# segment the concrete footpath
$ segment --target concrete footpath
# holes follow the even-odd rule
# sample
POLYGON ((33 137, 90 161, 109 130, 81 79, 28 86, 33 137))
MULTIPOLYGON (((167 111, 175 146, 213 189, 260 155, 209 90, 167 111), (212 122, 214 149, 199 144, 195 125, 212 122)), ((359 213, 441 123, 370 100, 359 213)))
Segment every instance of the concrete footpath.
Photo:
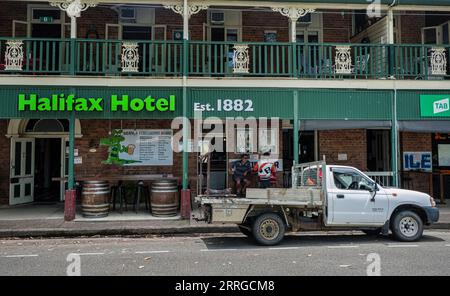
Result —
MULTIPOLYGON (((185 220, 163 220, 127 221, 81 221, 65 222, 62 218, 56 217, 49 219, 9 219, 5 220, 0 218, 0 237, 71 237, 100 235, 104 236, 109 235, 165 235, 188 234, 217 233, 227 233, 240 232, 236 225, 212 225, 200 222, 185 220)), ((426 228, 437 229, 450 229, 450 206, 440 206, 440 219, 438 223, 426 228)))

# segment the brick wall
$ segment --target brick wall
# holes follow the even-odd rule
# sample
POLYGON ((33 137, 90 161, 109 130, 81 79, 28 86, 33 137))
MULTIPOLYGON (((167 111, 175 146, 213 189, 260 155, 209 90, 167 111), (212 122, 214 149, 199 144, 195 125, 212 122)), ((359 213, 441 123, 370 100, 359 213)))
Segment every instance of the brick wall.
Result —
MULTIPOLYGON (((27 21, 27 8, 26 3, 16 2, 3 2, 1 3, 2 7, 3 12, 0 17, 0 37, 7 37, 12 36, 12 21, 14 20, 27 21)), ((18 29, 17 36, 26 36, 26 29, 24 25, 20 25, 17 29, 18 29)))
MULTIPOLYGON (((177 177, 182 177, 182 153, 173 153, 173 166, 118 166, 102 164, 102 161, 107 159, 108 156, 107 147, 99 145, 101 138, 107 138, 110 130, 119 128, 128 129, 166 129, 170 128, 171 120, 139 120, 135 121, 131 120, 111 120, 81 120, 81 129, 83 137, 75 139, 75 148, 78 149, 78 155, 82 157, 82 164, 75 164, 75 178, 94 177, 100 178, 117 175, 161 174, 172 174, 177 177), (89 152, 90 148, 95 148, 97 152, 89 152)), ((7 169, 0 170, 0 204, 8 204, 9 194, 9 173, 10 157, 9 153, 10 149, 10 140, 4 136, 6 134, 8 122, 5 119, 0 122, 0 148, 2 152, 0 155, 0 166, 7 169)), ((191 190, 195 195, 197 183, 197 159, 195 153, 190 153, 188 161, 189 171, 188 178, 189 178, 191 190)), ((282 187, 283 177, 281 171, 277 176, 277 186, 282 187)), ((227 159, 238 159, 240 154, 230 152, 227 159)), ((279 153, 282 153, 282 138, 280 133, 279 140, 279 153)), ((254 175, 252 186, 257 186, 257 179, 254 175)), ((228 186, 232 188, 233 184, 230 178, 228 186)), ((273 155, 274 159, 282 157, 277 155, 273 155)))
POLYGON ((346 13, 343 15, 340 13, 329 13, 325 12, 323 15, 323 42, 328 43, 328 42, 333 43, 345 43, 350 42, 350 38, 352 33, 352 17, 350 13, 346 13))
POLYGON ((9 203, 9 177, 10 157, 10 140, 5 136, 7 132, 8 120, 0 120, 0 168, 0 205, 9 203))
POLYGON ((107 165, 100 163, 108 157, 107 147, 99 145, 101 138, 107 138, 110 129, 116 129, 120 128, 127 129, 170 129, 170 121, 166 120, 140 120, 134 121, 125 119, 122 123, 117 120, 81 120, 81 128, 83 137, 76 139, 75 148, 79 150, 79 155, 83 157, 83 163, 75 166, 75 172, 78 177, 104 176, 132 174, 173 174, 181 177, 182 167, 182 153, 174 153, 173 158, 173 166, 119 166, 107 165), (90 146, 95 147, 97 152, 89 152, 90 146))
POLYGON ((289 19, 283 16, 277 12, 264 12, 246 11, 242 11, 242 40, 252 42, 264 42, 264 31, 277 31, 277 42, 289 42, 289 19))
POLYGON ((409 15, 405 15, 401 14, 401 43, 416 44, 421 44, 421 28, 425 26, 425 16, 409 15))
POLYGON ((353 166, 363 171, 367 170, 367 147, 366 130, 360 129, 353 130, 345 130, 323 131, 319 131, 319 158, 322 159, 322 156, 325 155, 327 163, 333 164, 353 166), (338 161, 338 154, 347 154, 347 161, 338 161))
MULTIPOLYGON (((183 20, 181 15, 177 14, 171 10, 163 8, 155 8, 155 25, 167 25, 167 31, 166 36, 167 40, 173 40, 173 30, 183 30, 183 20)), ((190 36, 191 40, 196 40, 198 41, 203 40, 203 24, 207 22, 207 10, 203 10, 198 13, 192 16, 189 20, 189 26, 190 36)))
MULTIPOLYGON (((419 152, 432 151, 432 137, 430 133, 424 133, 402 132, 400 135, 400 155, 403 155, 403 152, 419 152)), ((405 177, 402 183, 402 187, 427 193, 430 193, 430 183, 429 174, 425 173, 417 172, 404 172, 406 173, 401 173, 401 177, 405 177)), ((399 165, 402 171, 403 165, 402 160, 399 165)))
MULTIPOLYGON (((95 8, 90 8, 85 11, 81 13, 81 17, 77 19, 77 34, 78 38, 93 38, 104 39, 105 37, 106 23, 113 24, 118 24, 118 17, 117 13, 113 10, 109 8, 105 7, 93 7, 95 8)), ((66 22, 70 22, 70 19, 66 17, 66 22)), ((113 35, 114 39, 117 36, 113 35)))
MULTIPOLYGON (((277 31, 277 37, 279 42, 289 42, 289 19, 276 12, 242 11, 242 41, 259 42, 264 41, 264 31, 268 30, 273 31, 277 31)), ((79 38, 105 38, 105 23, 118 24, 118 16, 116 12, 108 7, 95 7, 90 8, 83 12, 81 18, 77 18, 78 30, 77 34, 79 38)), ((351 32, 351 14, 340 15, 342 13, 325 13, 323 19, 323 38, 324 42, 348 42, 351 32)), ((0 36, 11 36, 12 32, 12 19, 27 21, 27 3, 6 1, 2 3, 4 10, 14 12, 9 14, 3 14, 0 18, 0 36)), ((163 8, 155 8, 155 25, 167 25, 167 31, 166 38, 169 40, 173 39, 173 30, 182 30, 183 24, 181 15, 175 13, 171 10, 163 8)), ((192 40, 203 40, 204 32, 204 28, 203 24, 207 22, 207 11, 203 10, 189 19, 189 25, 190 35, 192 40)), ((111 38, 115 38, 115 34, 111 33, 111 38)), ((66 16, 66 23, 70 22, 66 16)), ((68 28, 66 28, 66 34, 68 34, 68 28)))

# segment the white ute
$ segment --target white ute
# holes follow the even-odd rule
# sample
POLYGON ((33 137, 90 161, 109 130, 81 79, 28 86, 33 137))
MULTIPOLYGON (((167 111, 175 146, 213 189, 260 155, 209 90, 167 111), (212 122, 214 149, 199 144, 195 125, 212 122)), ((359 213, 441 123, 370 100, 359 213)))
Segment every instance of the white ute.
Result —
POLYGON ((391 230, 395 239, 408 242, 419 240, 422 236, 424 226, 439 221, 439 212, 433 199, 427 194, 415 191, 392 188, 385 188, 379 185, 358 169, 349 166, 327 165, 322 161, 294 166, 292 170, 292 188, 271 188, 265 189, 247 188, 246 198, 238 198, 234 195, 217 191, 195 197, 200 209, 199 214, 194 215, 195 219, 205 221, 209 223, 233 223, 238 225, 240 230, 246 235, 252 237, 259 243, 263 245, 274 245, 279 243, 288 231, 292 232, 314 230, 361 230, 369 235, 388 234, 391 230))

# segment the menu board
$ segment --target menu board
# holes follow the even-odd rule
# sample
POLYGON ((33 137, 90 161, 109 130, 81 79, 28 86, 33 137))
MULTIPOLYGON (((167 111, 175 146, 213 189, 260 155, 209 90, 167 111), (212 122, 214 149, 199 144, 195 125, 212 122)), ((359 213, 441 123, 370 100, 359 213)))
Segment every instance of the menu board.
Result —
POLYGON ((119 154, 121 159, 134 161, 133 162, 125 165, 145 166, 173 165, 172 130, 138 130, 124 129, 122 134, 125 139, 121 143, 122 147, 125 147, 126 151, 119 154))

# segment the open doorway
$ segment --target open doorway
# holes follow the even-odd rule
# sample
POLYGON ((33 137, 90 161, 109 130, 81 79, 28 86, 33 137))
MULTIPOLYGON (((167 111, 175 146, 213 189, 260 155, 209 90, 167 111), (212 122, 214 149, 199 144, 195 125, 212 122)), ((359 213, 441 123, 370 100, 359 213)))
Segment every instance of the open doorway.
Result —
POLYGON ((37 138, 35 141, 35 182, 34 180, 35 187, 34 202, 56 202, 60 200, 61 172, 61 138, 37 138))
MULTIPOLYGON (((10 182, 10 205, 14 205, 35 202, 55 202, 64 200, 64 192, 67 186, 68 168, 68 135, 69 123, 67 119, 25 119, 21 120, 11 120, 8 126, 8 135, 22 135, 19 137, 15 136, 11 137, 10 182)), ((77 137, 81 137, 81 128, 79 120, 75 121, 75 133, 77 137)))
POLYGON ((316 141, 315 132, 313 131, 303 131, 299 132, 299 143, 300 141, 299 148, 299 162, 302 163, 312 162, 316 160, 316 141))
MULTIPOLYGON (((210 160, 209 158, 210 166, 210 179, 209 181, 210 189, 218 190, 222 190, 228 188, 227 179, 228 176, 227 171, 227 161, 226 138, 224 134, 225 127, 226 126, 220 123, 215 124, 211 124, 211 128, 202 127, 202 137, 204 141, 210 141, 210 145, 215 149, 210 153, 210 160)), ((202 166, 201 170, 203 174, 202 178, 204 179, 202 191, 206 188, 207 174, 208 166, 206 162, 198 164, 202 166)), ((200 170, 200 167, 197 168, 200 170)))
POLYGON ((391 134, 390 130, 367 130, 367 167, 369 171, 374 172, 384 172, 391 171, 391 134))

